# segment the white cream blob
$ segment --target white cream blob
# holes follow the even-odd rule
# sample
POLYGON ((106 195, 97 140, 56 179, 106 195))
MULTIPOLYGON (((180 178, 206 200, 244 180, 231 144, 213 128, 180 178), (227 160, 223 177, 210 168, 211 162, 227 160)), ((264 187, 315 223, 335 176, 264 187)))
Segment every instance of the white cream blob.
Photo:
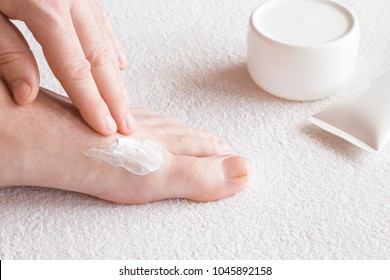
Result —
POLYGON ((151 141, 149 140, 138 140, 136 139, 123 137, 116 140, 116 142, 109 146, 108 149, 99 149, 93 148, 85 152, 85 155, 92 158, 100 159, 117 168, 123 168, 132 173, 138 175, 146 175, 159 169, 163 162, 163 158, 161 148, 151 141))

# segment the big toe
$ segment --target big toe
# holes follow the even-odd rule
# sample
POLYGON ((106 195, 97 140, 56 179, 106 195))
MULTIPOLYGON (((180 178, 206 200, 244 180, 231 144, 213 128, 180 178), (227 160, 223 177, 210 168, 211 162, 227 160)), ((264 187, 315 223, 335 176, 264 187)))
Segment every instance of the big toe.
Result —
POLYGON ((175 197, 185 198, 197 201, 209 201, 224 198, 232 195, 240 191, 246 186, 248 179, 248 163, 244 158, 234 155, 226 155, 222 156, 217 156, 200 158, 185 156, 175 156, 171 168, 169 186, 173 192, 175 197))

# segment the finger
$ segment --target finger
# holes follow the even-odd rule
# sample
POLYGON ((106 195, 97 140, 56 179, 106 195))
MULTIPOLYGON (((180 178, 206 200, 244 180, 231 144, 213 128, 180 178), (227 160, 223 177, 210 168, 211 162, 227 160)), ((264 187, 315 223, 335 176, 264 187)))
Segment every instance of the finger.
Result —
POLYGON ((106 104, 102 98, 96 85, 91 72, 91 66, 86 58, 74 27, 70 14, 62 12, 52 13, 43 13, 25 21, 27 25, 41 45, 45 56, 51 69, 58 80, 59 80, 72 101, 79 110, 82 117, 90 126, 98 132, 104 135, 111 135, 117 131, 117 126, 106 104))
POLYGON ((130 111, 130 101, 125 88, 123 79, 118 68, 113 65, 118 62, 112 60, 110 53, 111 44, 107 44, 102 34, 102 30, 95 18, 93 13, 87 2, 81 0, 72 9, 72 16, 75 27, 85 54, 91 65, 91 70, 95 81, 101 95, 108 106, 118 126, 120 132, 124 134, 131 134, 135 129, 135 121, 130 111))
MULTIPOLYGON (((91 13, 95 19, 95 20, 94 24, 98 26, 97 27, 104 41, 104 42, 108 49, 111 57, 111 60, 116 70, 120 69, 120 65, 118 57, 118 54, 114 45, 112 41, 106 25, 110 23, 109 22, 104 20, 105 15, 100 8, 100 2, 98 1, 92 0, 88 0, 86 4, 88 5, 91 12, 91 13)), ((78 7, 81 4, 77 4, 78 7)))
POLYGON ((109 19, 102 6, 100 1, 94 0, 89 0, 90 4, 90 6, 96 7, 95 12, 95 17, 102 22, 101 26, 104 26, 105 30, 104 34, 108 34, 110 40, 115 50, 117 56, 119 68, 122 71, 126 69, 128 65, 128 60, 125 55, 123 51, 123 49, 119 40, 115 33, 115 32, 111 24, 109 19))
POLYGON ((37 96, 39 89, 39 70, 35 59, 28 45, 23 36, 19 31, 4 15, 0 13, 0 72, 4 77, 13 94, 15 101, 19 104, 27 104, 32 102, 37 96))

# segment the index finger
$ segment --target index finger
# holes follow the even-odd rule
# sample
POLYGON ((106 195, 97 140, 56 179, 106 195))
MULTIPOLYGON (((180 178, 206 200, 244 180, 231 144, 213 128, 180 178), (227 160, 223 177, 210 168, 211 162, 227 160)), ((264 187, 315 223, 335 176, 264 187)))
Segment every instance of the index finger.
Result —
POLYGON ((45 56, 50 67, 54 75, 60 82, 72 101, 79 110, 82 117, 90 126, 98 132, 104 135, 111 135, 117 131, 117 126, 106 104, 100 94, 91 72, 91 68, 90 64, 86 58, 74 27, 70 14, 61 15, 57 18, 53 16, 49 17, 38 16, 32 21, 26 21, 27 25, 41 45, 45 56), (51 21, 49 25, 47 21, 51 21))

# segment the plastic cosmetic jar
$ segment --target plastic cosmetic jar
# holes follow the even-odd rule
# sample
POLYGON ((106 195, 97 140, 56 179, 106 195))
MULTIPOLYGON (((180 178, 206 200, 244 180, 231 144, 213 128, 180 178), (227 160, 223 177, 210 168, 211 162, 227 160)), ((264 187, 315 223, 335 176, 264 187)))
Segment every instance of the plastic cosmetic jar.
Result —
POLYGON ((350 79, 353 74, 359 45, 359 24, 355 15, 344 6, 328 0, 270 0, 255 9, 251 16, 247 35, 248 51, 247 66, 252 79, 264 90, 276 96, 287 99, 304 101, 324 98, 332 94, 350 79))

